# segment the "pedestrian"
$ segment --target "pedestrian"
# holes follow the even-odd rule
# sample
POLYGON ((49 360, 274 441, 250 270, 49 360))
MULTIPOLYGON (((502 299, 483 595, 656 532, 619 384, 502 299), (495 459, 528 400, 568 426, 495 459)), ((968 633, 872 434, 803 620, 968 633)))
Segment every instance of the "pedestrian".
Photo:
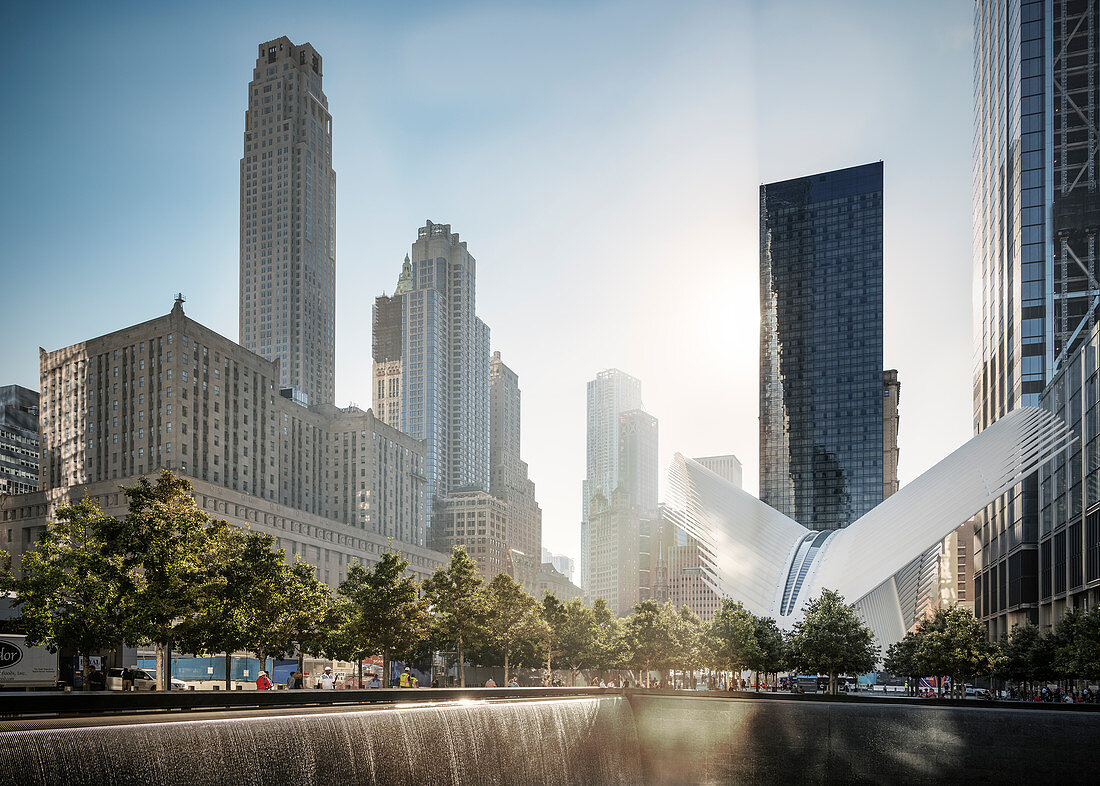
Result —
POLYGON ((496 688, 497 684, 491 675, 485 683, 484 687, 489 688, 496 688))
POLYGON ((399 687, 404 688, 409 688, 413 687, 413 679, 410 668, 407 665, 399 677, 399 687))
POLYGON ((286 684, 287 689, 294 689, 296 686, 296 679, 297 673, 292 671, 289 675, 287 679, 286 684))
POLYGON ((332 672, 331 666, 326 666, 320 678, 319 687, 324 690, 334 690, 335 688, 336 679, 332 672))
POLYGON ((513 676, 508 683, 507 687, 511 688, 520 687, 517 679, 513 676))
POLYGON ((373 674, 370 680, 368 683, 367 687, 371 689, 382 688, 382 682, 377 674, 373 674))
POLYGON ((261 670, 256 680, 256 686, 257 690, 267 690, 272 688, 273 684, 265 670, 261 670))

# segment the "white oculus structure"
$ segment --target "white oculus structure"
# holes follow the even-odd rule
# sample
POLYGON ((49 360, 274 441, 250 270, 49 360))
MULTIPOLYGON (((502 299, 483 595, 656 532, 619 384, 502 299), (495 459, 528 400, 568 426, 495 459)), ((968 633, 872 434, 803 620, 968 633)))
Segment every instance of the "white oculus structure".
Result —
POLYGON ((673 501, 670 513, 676 524, 701 543, 704 579, 717 594, 741 601, 750 613, 775 618, 781 628, 789 630, 802 615, 805 603, 826 588, 836 590, 856 605, 883 651, 902 638, 911 624, 912 599, 904 597, 916 584, 903 578, 904 569, 936 543, 1072 443, 1073 436, 1058 417, 1038 408, 1019 408, 990 426, 843 530, 812 531, 683 455, 676 454, 669 474, 673 501))

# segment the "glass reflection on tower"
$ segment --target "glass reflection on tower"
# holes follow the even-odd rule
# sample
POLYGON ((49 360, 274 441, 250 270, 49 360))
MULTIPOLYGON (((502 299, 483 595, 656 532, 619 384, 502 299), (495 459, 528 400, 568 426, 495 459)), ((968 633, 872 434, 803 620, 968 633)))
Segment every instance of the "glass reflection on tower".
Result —
POLYGON ((810 529, 821 530, 845 527, 883 500, 883 199, 882 162, 876 163, 764 185, 760 189, 761 340, 760 425, 761 499, 810 529))

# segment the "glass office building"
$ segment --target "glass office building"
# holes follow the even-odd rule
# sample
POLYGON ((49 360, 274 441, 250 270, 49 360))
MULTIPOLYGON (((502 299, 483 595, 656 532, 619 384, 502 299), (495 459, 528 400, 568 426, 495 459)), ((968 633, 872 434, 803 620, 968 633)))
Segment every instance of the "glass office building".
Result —
MULTIPOLYGON (((974 385, 974 429, 980 431, 1016 407, 1037 405, 1048 382, 1058 375, 1092 331, 1099 294, 1095 231, 1100 224, 1097 196, 1097 159, 1098 11, 1095 0, 1021 2, 1017 0, 978 0, 975 4, 974 45, 974 303, 976 358, 974 385)), ((996 638, 1018 623, 1039 621, 1039 510, 1050 505, 1033 476, 978 516, 979 551, 975 572, 976 612, 996 638)))
POLYGON ((883 419, 883 167, 881 162, 760 186, 761 335, 760 420, 761 500, 813 530, 844 528, 883 500, 884 494, 883 419))

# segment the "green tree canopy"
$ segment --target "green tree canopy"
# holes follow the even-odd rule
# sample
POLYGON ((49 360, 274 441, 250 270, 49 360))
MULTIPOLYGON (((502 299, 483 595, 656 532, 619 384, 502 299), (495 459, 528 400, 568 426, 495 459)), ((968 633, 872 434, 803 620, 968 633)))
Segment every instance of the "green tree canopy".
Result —
POLYGON ((718 645, 713 657, 716 667, 722 669, 730 669, 736 672, 751 668, 750 664, 760 662, 762 654, 756 639, 756 619, 740 602, 724 597, 719 608, 713 617, 708 638, 709 646, 718 645))
POLYGON ((921 621, 915 631, 917 664, 925 674, 950 676, 956 690, 961 691, 966 680, 980 674, 989 674, 997 668, 1000 655, 997 646, 987 638, 985 629, 968 609, 957 606, 937 609, 935 615, 921 621))
POLYGON ((1055 658, 1059 672, 1067 678, 1084 678, 1090 680, 1100 679, 1100 609, 1093 607, 1090 611, 1084 612, 1078 609, 1072 609, 1063 616, 1059 624, 1055 658))
POLYGON ((490 650, 499 654, 505 673, 505 685, 509 681, 512 666, 518 653, 531 647, 543 630, 539 604, 511 576, 502 572, 493 578, 486 587, 486 601, 487 609, 484 640, 490 650))
POLYGON ((191 483, 165 469, 153 483, 143 477, 135 484, 121 489, 128 501, 128 512, 123 518, 110 520, 105 535, 106 549, 121 556, 125 577, 133 584, 128 590, 132 595, 134 613, 128 617, 127 641, 151 641, 157 648, 157 674, 161 689, 167 689, 169 677, 165 651, 175 640, 178 629, 187 625, 205 600, 202 589, 209 566, 204 560, 207 515, 194 503, 191 483))
POLYGON ((778 673, 786 666, 787 654, 786 642, 775 620, 769 617, 753 617, 753 635, 755 646, 750 649, 747 666, 758 674, 778 673))
POLYGON ((483 580, 478 574, 476 565, 467 553, 464 546, 454 546, 449 564, 438 569, 423 584, 424 593, 430 605, 433 631, 436 639, 454 645, 458 660, 459 683, 461 687, 465 687, 464 657, 466 647, 482 639, 485 632, 487 609, 483 580))
POLYGON ((860 619, 853 606, 847 605, 840 594, 832 590, 825 590, 806 605, 803 618, 796 623, 789 640, 791 661, 799 669, 829 675, 830 693, 836 694, 836 678, 839 673, 859 674, 874 670, 880 649, 875 645, 872 632, 860 619))
POLYGON ((635 605, 633 612, 624 622, 624 637, 627 649, 630 654, 630 663, 632 667, 642 670, 644 680, 649 672, 655 669, 664 670, 676 659, 678 645, 677 632, 677 614, 670 602, 662 605, 651 598, 635 605))
POLYGON ((90 498, 61 505, 55 509, 55 519, 34 546, 21 557, 22 576, 14 585, 16 596, 15 605, 21 608, 28 645, 46 644, 52 652, 62 649, 75 651, 84 658, 84 691, 89 689, 90 655, 114 649, 124 641, 127 620, 133 610, 135 599, 127 590, 132 584, 121 556, 108 549, 102 534, 113 523, 90 498))
POLYGON ((428 620, 427 601, 421 598, 419 583, 408 571, 408 561, 398 553, 390 551, 382 554, 379 561, 367 570, 356 564, 349 574, 349 579, 341 588, 341 592, 351 599, 356 606, 368 653, 383 655, 383 670, 387 684, 390 677, 392 658, 408 654, 424 634, 428 620))

